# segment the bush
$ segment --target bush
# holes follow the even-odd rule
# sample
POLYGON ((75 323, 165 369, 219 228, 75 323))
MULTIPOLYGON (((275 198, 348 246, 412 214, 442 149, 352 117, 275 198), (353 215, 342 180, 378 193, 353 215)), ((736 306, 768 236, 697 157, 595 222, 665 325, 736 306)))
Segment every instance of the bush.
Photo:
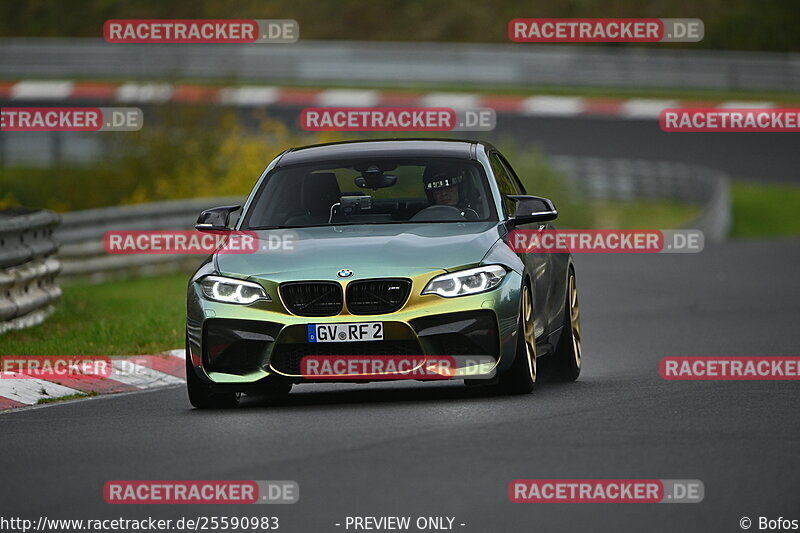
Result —
POLYGON ((156 108, 148 112, 148 120, 140 131, 108 136, 107 155, 103 162, 86 167, 65 166, 47 169, 15 168, 0 169, 0 206, 17 204, 63 211, 172 199, 211 196, 246 195, 270 160, 287 147, 335 140, 330 134, 306 135, 290 132, 285 125, 261 112, 241 118, 236 110, 213 106, 185 105, 156 108), (257 122, 257 128, 247 128, 243 120, 257 122))

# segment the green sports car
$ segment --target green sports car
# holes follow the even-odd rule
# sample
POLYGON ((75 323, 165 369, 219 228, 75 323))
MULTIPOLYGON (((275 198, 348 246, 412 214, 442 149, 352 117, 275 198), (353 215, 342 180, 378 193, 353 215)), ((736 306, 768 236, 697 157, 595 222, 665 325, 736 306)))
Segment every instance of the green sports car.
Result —
MULTIPOLYGON (((512 394, 530 393, 537 378, 537 357, 552 378, 570 381, 578 377, 582 362, 578 300, 572 256, 567 253, 517 253, 509 241, 513 230, 549 230, 558 213, 550 200, 529 195, 505 158, 489 143, 470 141, 432 140, 381 140, 326 144, 286 150, 269 163, 243 206, 224 206, 203 211, 197 222, 198 231, 247 232, 258 244, 251 253, 226 253, 221 249, 207 259, 192 276, 188 289, 186 341, 187 384, 190 401, 196 408, 235 407, 241 393, 286 394, 295 383, 366 380, 348 373, 320 376, 303 370, 308 358, 323 357, 347 361, 356 358, 459 358, 446 377, 512 394)), ((396 371, 379 377, 426 379, 425 374, 396 371)))

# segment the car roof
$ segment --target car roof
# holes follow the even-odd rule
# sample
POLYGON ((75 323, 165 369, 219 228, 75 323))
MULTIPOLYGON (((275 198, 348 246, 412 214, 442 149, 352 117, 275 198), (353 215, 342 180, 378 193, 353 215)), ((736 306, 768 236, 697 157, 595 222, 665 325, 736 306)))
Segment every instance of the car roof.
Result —
POLYGON ((285 152, 280 159, 277 166, 293 165, 318 161, 327 161, 360 157, 389 157, 398 156, 445 157, 469 159, 475 159, 474 147, 478 144, 490 146, 486 143, 470 140, 436 139, 383 139, 348 141, 313 145, 290 149, 285 152))

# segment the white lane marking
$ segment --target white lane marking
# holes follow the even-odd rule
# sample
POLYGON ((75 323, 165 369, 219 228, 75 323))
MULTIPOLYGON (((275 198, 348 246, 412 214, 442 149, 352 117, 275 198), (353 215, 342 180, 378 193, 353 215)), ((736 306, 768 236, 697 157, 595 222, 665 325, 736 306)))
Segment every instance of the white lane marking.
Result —
POLYGON ((622 106, 621 115, 627 118, 658 118, 662 110, 669 108, 681 108, 679 100, 659 99, 629 99, 624 102, 622 106))
POLYGON ((185 383, 183 379, 140 365, 131 362, 124 359, 114 359, 112 363, 113 373, 109 378, 134 387, 141 388, 151 388, 166 385, 185 383))
POLYGON ((186 354, 185 349, 174 349, 172 350, 166 351, 165 354, 185 360, 186 356, 186 354))
POLYGON ((64 99, 68 98, 72 95, 74 83, 70 81, 20 81, 12 86, 11 93, 11 99, 17 100, 22 99, 38 100, 47 99, 64 99))
POLYGON ((258 105, 269 105, 278 101, 279 95, 279 88, 271 86, 249 86, 247 87, 228 87, 221 90, 219 96, 219 101, 224 104, 245 106, 258 105))
POLYGON ((19 379, 12 379, 4 377, 0 380, 0 397, 7 398, 28 405, 36 404, 39 399, 46 398, 56 398, 82 393, 80 391, 54 383, 35 378, 19 379))
POLYGON ((521 114, 526 115, 544 115, 573 116, 582 113, 585 109, 585 100, 580 97, 548 96, 535 96, 524 99, 521 104, 521 114))
POLYGON ((317 105, 322 106, 334 107, 338 106, 343 107, 374 107, 379 103, 380 97, 379 92, 372 90, 331 89, 320 92, 317 96, 317 105))
POLYGON ((162 103, 170 100, 174 92, 174 86, 169 84, 146 84, 126 83, 116 89, 116 100, 120 102, 149 102, 162 103))
POLYGON ((474 94, 435 92, 424 95, 420 99, 420 105, 423 107, 439 107, 450 108, 455 110, 472 109, 478 109, 480 106, 480 95, 474 94))
POLYGON ((776 107, 775 103, 771 102, 757 101, 727 101, 718 105, 717 108, 726 109, 734 108, 757 109, 770 109, 776 107))

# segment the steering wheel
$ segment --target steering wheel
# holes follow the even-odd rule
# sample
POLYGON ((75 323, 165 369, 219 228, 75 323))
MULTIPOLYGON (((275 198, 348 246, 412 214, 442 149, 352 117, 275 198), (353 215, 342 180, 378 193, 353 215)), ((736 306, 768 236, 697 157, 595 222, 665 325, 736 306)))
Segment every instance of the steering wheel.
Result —
POLYGON ((479 220, 480 218, 478 214, 474 209, 468 207, 463 210, 463 214, 466 219, 466 220, 471 221, 479 220))
POLYGON ((409 222, 440 221, 462 221, 467 219, 462 213, 461 209, 450 205, 434 205, 425 208, 409 219, 409 222))

